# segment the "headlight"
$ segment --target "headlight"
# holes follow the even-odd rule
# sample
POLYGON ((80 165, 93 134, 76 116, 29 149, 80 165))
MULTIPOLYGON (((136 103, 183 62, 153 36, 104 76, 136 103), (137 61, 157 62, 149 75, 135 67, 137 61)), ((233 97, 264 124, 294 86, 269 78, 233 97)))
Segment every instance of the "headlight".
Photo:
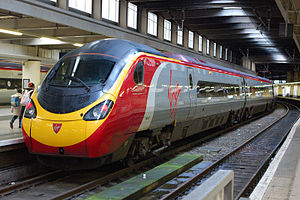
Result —
POLYGON ((26 105, 25 114, 24 112, 24 117, 29 118, 35 118, 36 116, 37 115, 35 106, 33 101, 32 100, 26 105))
POLYGON ((83 119, 87 121, 98 120, 103 119, 107 116, 114 104, 112 100, 106 100, 95 106, 91 109, 84 115, 83 119))

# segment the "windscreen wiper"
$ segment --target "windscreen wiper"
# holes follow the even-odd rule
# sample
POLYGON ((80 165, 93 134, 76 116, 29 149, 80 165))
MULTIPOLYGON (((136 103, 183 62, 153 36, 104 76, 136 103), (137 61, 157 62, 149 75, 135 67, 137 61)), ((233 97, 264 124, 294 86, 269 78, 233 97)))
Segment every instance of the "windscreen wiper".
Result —
POLYGON ((89 92, 90 91, 90 87, 80 79, 78 77, 74 77, 69 75, 65 75, 64 78, 70 79, 70 80, 81 83, 87 90, 89 92))

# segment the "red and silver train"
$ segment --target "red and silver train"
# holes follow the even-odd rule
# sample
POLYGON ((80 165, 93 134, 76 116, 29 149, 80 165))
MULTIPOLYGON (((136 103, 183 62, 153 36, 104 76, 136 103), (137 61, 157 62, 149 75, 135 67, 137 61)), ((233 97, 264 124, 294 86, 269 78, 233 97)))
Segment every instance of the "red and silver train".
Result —
POLYGON ((98 166, 127 158, 137 159, 158 150, 168 146, 173 142, 203 131, 234 121, 238 121, 256 113, 271 109, 273 105, 273 88, 270 80, 219 66, 200 60, 177 54, 164 54, 150 47, 132 42, 116 39, 106 39, 90 43, 65 55, 49 72, 38 90, 33 93, 31 102, 27 106, 23 121, 23 136, 30 153, 37 154, 40 160, 48 165, 63 167, 68 162, 79 168, 86 168, 98 166))

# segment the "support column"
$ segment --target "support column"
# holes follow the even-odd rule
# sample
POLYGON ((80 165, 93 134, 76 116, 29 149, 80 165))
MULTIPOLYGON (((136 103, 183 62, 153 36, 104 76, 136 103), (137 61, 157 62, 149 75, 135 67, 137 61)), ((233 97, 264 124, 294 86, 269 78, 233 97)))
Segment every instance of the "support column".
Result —
POLYGON ((40 61, 34 60, 29 60, 24 62, 22 70, 22 86, 24 89, 23 83, 23 79, 29 79, 29 81, 34 83, 36 87, 40 84, 41 79, 40 74, 40 61))
POLYGON ((189 30, 187 28, 183 28, 183 47, 188 48, 188 40, 189 30))
POLYGON ((171 41, 173 44, 177 44, 177 24, 173 22, 172 21, 172 26, 171 37, 171 41))
POLYGON ((95 19, 100 20, 101 18, 101 0, 93 0, 92 3, 93 3, 92 8, 93 9, 92 12, 92 17, 95 19))
POLYGON ((297 72, 294 72, 294 82, 299 82, 300 80, 300 72, 299 71, 295 71, 297 72))
POLYGON ((276 96, 283 96, 283 87, 279 85, 278 88, 278 95, 276 96))
POLYGON ((220 46, 217 42, 216 47, 216 56, 219 60, 220 58, 220 46))
POLYGON ((253 61, 251 64, 251 70, 255 72, 256 72, 256 65, 253 61))
POLYGON ((232 53, 232 63, 236 63, 234 64, 238 63, 236 61, 236 57, 235 52, 231 51, 232 53))
POLYGON ((127 2, 125 0, 121 0, 120 3, 120 26, 123 28, 127 28, 127 2))
POLYGON ((194 33, 194 50, 195 52, 199 52, 199 36, 195 31, 194 33))
POLYGON ((203 36, 203 51, 202 51, 204 55, 207 55, 207 38, 203 36))
POLYGON ((251 70, 251 60, 248 58, 244 57, 241 59, 244 59, 244 63, 243 61, 244 65, 243 64, 244 68, 251 70))
POLYGON ((146 9, 143 9, 139 10, 139 24, 138 28, 139 32, 143 34, 147 34, 147 17, 148 15, 146 9))
POLYGON ((57 0, 57 5, 58 7, 63 9, 68 10, 68 1, 66 0, 57 0))
POLYGON ((158 29, 157 33, 158 39, 163 40, 164 40, 164 18, 158 15, 158 26, 157 30, 158 29))
POLYGON ((214 41, 210 40, 209 47, 210 45, 210 49, 209 54, 212 58, 214 54, 214 41))
POLYGON ((287 78, 286 82, 288 82, 288 83, 293 81, 293 72, 292 71, 288 71, 287 74, 287 78))

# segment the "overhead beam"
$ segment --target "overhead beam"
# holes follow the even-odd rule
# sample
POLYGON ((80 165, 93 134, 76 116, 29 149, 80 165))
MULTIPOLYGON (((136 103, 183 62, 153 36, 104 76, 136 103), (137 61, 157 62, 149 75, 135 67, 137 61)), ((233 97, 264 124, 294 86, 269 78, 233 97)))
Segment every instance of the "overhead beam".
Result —
POLYGON ((229 30, 234 29, 257 29, 259 25, 247 23, 238 23, 236 24, 221 24, 216 27, 216 25, 215 24, 199 25, 196 27, 198 28, 194 27, 195 32, 197 30, 201 31, 201 30, 205 32, 206 31, 216 30, 221 29, 225 29, 229 30))
POLYGON ((0 56, 2 59, 19 60, 24 61, 30 59, 39 60, 44 64, 48 64, 52 65, 56 63, 59 58, 59 52, 58 50, 54 50, 42 49, 44 48, 37 49, 34 47, 24 46, 12 44, 2 43, 0 43, 0 56))
MULTIPOLYGON (((203 10, 196 10, 186 11, 185 14, 185 19, 191 19, 195 18, 198 19, 205 18, 224 17, 243 17, 247 16, 249 17, 253 17, 256 15, 252 12, 247 10, 238 10, 240 9, 234 10, 215 9, 208 9, 210 10, 205 9, 203 10)), ((176 11, 172 12, 172 14, 176 18, 180 17, 182 16, 182 12, 180 11, 176 11)), ((168 15, 168 14, 167 10, 166 12, 159 12, 164 16, 168 15)))
MULTIPOLYGON (((74 43, 88 43, 93 41, 107 38, 107 36, 95 35, 80 35, 78 36, 70 36, 54 37, 56 38, 60 40, 61 40, 61 42, 53 43, 46 43, 42 41, 41 41, 37 38, 28 38, 20 40, 20 39, 9 40, 10 42, 14 44, 36 46, 46 46, 51 45, 55 47, 57 47, 57 49, 59 49, 63 48, 62 44, 68 44, 72 45, 74 43), (69 41, 67 42, 64 41, 69 41)), ((74 49, 74 46, 73 47, 74 49)))
POLYGON ((256 39, 265 40, 276 39, 278 38, 279 40, 279 36, 260 34, 261 33, 254 33, 246 34, 248 33, 243 34, 235 33, 231 33, 233 34, 219 35, 209 35, 209 38, 213 40, 217 39, 219 40, 236 39, 234 40, 251 39, 256 39))
POLYGON ((1 19, 1 23, 0 26, 12 29, 17 29, 15 30, 21 29, 38 28, 42 28, 55 27, 58 29, 66 26, 59 25, 59 24, 43 20, 37 18, 29 17, 20 17, 22 18, 17 18, 1 19))
POLYGON ((19 40, 18 43, 19 45, 34 46, 52 45, 58 45, 65 44, 69 44, 69 42, 59 41, 61 40, 53 41, 41 38, 36 38, 34 39, 29 39, 19 40))
POLYGON ((241 2, 231 1, 208 1, 200 0, 202 1, 197 0, 181 1, 173 1, 171 5, 168 3, 171 1, 141 1, 137 1, 129 0, 129 2, 137 4, 147 9, 149 9, 153 11, 161 11, 170 9, 176 9, 180 10, 183 8, 187 10, 200 9, 212 9, 228 7, 241 7, 245 9, 250 8, 258 8, 266 5, 263 1, 255 0, 241 2))
POLYGON ((220 17, 216 18, 210 17, 206 18, 194 19, 190 19, 186 18, 184 19, 186 24, 190 25, 188 26, 199 25, 216 24, 231 24, 248 23, 259 23, 259 20, 255 19, 257 18, 246 16, 241 16, 237 17, 229 16, 227 17, 220 17))
MULTIPOLYGON (((199 30, 198 32, 199 34, 203 34, 208 35, 213 37, 216 36, 220 36, 225 35, 223 36, 229 35, 243 35, 252 34, 265 33, 255 29, 223 29, 216 29, 212 31, 203 31, 199 30)), ((278 33, 275 31, 273 31, 268 33, 266 34, 274 34, 278 33)), ((236 36, 232 36, 234 37, 236 36)))
MULTIPOLYGON (((201 26, 210 24, 211 25, 219 26, 220 25, 233 25, 242 23, 245 24, 249 23, 250 24, 257 24, 257 26, 262 23, 255 17, 242 16, 238 17, 222 17, 212 18, 186 19, 185 18, 184 23, 189 25, 192 26, 197 26, 201 25, 201 26)), ((278 25, 281 21, 280 19, 272 19, 270 26, 271 29, 277 29, 279 28, 278 25)), ((180 20, 180 17, 179 19, 176 20, 180 20)))

